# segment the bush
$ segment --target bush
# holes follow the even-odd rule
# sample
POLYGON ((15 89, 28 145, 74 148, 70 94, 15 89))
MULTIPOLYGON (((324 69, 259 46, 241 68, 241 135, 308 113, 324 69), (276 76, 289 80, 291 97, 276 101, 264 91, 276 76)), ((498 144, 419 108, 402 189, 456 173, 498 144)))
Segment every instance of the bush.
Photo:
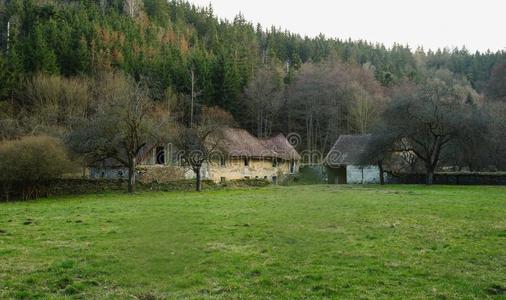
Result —
POLYGON ((72 165, 65 148, 61 142, 56 139, 45 136, 40 136, 36 137, 25 137, 19 140, 7 141, 0 143, 0 181, 4 187, 5 196, 8 200, 10 191, 21 194, 21 199, 37 198, 44 189, 45 184, 54 179, 61 178, 63 174, 73 171, 72 165))

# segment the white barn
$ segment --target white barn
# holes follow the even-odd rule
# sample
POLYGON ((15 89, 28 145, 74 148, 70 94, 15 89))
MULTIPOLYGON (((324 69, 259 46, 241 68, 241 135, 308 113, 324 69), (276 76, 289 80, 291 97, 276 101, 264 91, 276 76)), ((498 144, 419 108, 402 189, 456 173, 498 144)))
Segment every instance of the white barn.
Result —
POLYGON ((380 183, 380 170, 378 166, 373 163, 367 164, 363 164, 363 156, 367 153, 367 149, 372 137, 371 135, 341 135, 338 139, 325 159, 325 165, 327 169, 328 179, 328 183, 333 184, 373 184, 380 183))

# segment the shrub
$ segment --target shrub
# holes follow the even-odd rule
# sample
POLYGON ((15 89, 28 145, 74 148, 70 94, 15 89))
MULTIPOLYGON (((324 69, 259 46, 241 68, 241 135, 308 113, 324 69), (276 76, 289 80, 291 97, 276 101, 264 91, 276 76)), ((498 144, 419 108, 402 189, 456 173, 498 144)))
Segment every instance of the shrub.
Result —
POLYGON ((4 187, 7 200, 10 192, 18 193, 24 199, 37 198, 44 189, 44 185, 54 179, 61 178, 63 174, 72 171, 72 166, 66 150, 62 143, 56 139, 45 136, 30 137, 25 137, 19 140, 7 141, 0 143, 0 181, 4 187))

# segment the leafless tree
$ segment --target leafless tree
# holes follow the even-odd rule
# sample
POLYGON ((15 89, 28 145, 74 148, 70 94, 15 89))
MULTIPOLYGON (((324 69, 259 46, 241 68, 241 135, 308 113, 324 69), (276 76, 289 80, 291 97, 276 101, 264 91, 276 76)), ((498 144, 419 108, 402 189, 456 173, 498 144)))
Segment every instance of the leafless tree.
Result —
POLYGON ((255 76, 246 89, 244 96, 244 103, 248 112, 246 117, 252 122, 251 127, 255 129, 256 135, 259 137, 267 137, 272 134, 273 126, 282 104, 284 87, 282 71, 274 65, 268 65, 258 69, 255 76))
POLYGON ((118 74, 107 74, 97 80, 95 87, 96 96, 99 100, 96 113, 91 117, 82 121, 79 127, 68 136, 68 143, 75 153, 83 155, 88 162, 95 162, 107 159, 113 159, 128 169, 128 191, 131 193, 135 192, 137 159, 142 149, 152 144, 158 143, 165 139, 169 133, 166 126, 165 120, 156 117, 152 100, 148 98, 146 89, 131 79, 118 74))
POLYGON ((341 65, 313 64, 304 64, 292 85, 288 88, 286 105, 283 108, 283 112, 289 115, 292 121, 288 126, 289 131, 296 132, 300 134, 305 142, 305 150, 312 152, 324 152, 329 149, 331 145, 342 131, 346 123, 344 115, 346 110, 345 97, 343 92, 344 82, 348 79, 341 65))
POLYGON ((28 102, 26 106, 31 120, 25 120, 25 123, 34 123, 33 126, 58 127, 70 127, 75 119, 86 118, 91 112, 93 101, 90 90, 91 85, 89 79, 85 77, 64 78, 59 76, 51 75, 38 74, 27 80, 24 86, 22 97, 28 102))
POLYGON ((196 191, 200 192, 202 189, 202 167, 204 163, 211 163, 210 158, 219 145, 220 137, 225 126, 229 126, 234 124, 232 116, 228 113, 216 107, 210 108, 204 107, 199 117, 192 127, 187 127, 182 125, 178 127, 175 139, 175 147, 179 150, 180 156, 184 163, 190 166, 196 175, 196 191))
POLYGON ((486 137, 485 147, 482 147, 482 151, 480 151, 480 155, 485 162, 487 170, 493 171, 498 170, 506 170, 506 127, 506 103, 495 102, 487 105, 487 109, 488 113, 487 116, 490 123, 488 133, 486 137))
POLYGON ((140 8, 140 6, 141 4, 139 0, 124 0, 124 12, 130 16, 132 18, 134 18, 137 14, 140 8))
POLYGON ((371 133, 379 121, 385 105, 386 99, 381 92, 374 93, 367 90, 357 82, 353 82, 349 88, 351 91, 351 102, 349 105, 349 120, 351 129, 355 133, 364 134, 371 133))
POLYGON ((381 110, 383 100, 382 89, 370 70, 333 61, 316 64, 304 64, 301 68, 292 84, 287 89, 287 100, 281 111, 289 117, 287 127, 288 131, 299 133, 305 142, 305 150, 312 152, 326 153, 340 134, 355 132, 365 133, 370 130, 381 110))
POLYGON ((387 127, 395 137, 396 144, 401 147, 403 151, 414 153, 425 165, 427 179, 426 184, 433 184, 434 174, 444 151, 448 149, 450 143, 456 141, 459 136, 465 135, 466 131, 464 124, 471 121, 467 112, 468 108, 464 104, 467 98, 460 93, 457 85, 451 79, 445 78, 440 79, 436 76, 419 85, 407 84, 400 88, 396 93, 393 100, 389 105, 384 115, 385 122, 387 127))

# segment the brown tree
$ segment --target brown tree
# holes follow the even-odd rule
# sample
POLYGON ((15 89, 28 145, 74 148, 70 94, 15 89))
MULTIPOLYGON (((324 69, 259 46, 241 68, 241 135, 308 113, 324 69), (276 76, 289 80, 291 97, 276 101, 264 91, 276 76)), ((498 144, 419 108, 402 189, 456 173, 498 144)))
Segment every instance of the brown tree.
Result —
POLYGON ((443 74, 435 74, 434 78, 428 79, 419 85, 409 84, 402 85, 394 94, 393 100, 388 106, 383 117, 390 134, 394 136, 396 145, 400 150, 413 153, 424 163, 426 172, 426 184, 432 184, 434 180, 434 174, 444 151, 448 149, 449 145, 460 137, 466 134, 465 126, 472 122, 469 111, 469 106, 464 105, 468 99, 467 95, 461 93, 461 85, 445 73, 443 74))
POLYGON ((490 100, 506 103, 506 53, 494 66, 491 72, 490 80, 489 80, 486 92, 487 96, 490 100))
POLYGON ((383 112, 386 100, 381 91, 373 92, 375 91, 369 91, 357 82, 353 82, 350 86, 351 102, 348 109, 349 113, 349 121, 351 129, 354 133, 364 134, 371 133, 379 121, 382 112, 383 112))
POLYGON ((202 167, 204 163, 211 163, 210 158, 217 148, 220 140, 220 136, 224 127, 234 125, 234 120, 230 114, 217 107, 207 108, 209 107, 203 107, 202 111, 192 127, 181 126, 177 129, 175 139, 175 146, 179 151, 180 157, 184 163, 190 166, 196 175, 196 191, 200 192, 202 189, 202 167))
POLYGON ((245 115, 249 122, 245 122, 255 132, 258 137, 269 137, 272 133, 273 127, 282 104, 283 98, 284 87, 282 71, 274 65, 261 66, 257 71, 254 77, 247 87, 244 94, 243 101, 247 111, 245 115))
POLYGON ((132 79, 119 74, 104 74, 97 82, 95 86, 96 97, 98 98, 96 112, 93 116, 82 121, 79 126, 68 135, 68 143, 73 151, 84 156, 87 162, 91 163, 107 159, 114 159, 128 169, 128 191, 131 193, 135 192, 137 159, 142 149, 152 144, 160 143, 166 139, 169 133, 166 122, 159 113, 155 113, 153 101, 148 98, 146 89, 132 79))
POLYGON ((22 97, 26 102, 27 114, 30 120, 25 120, 25 123, 30 123, 34 132, 38 131, 37 127, 70 127, 75 119, 85 118, 89 115, 93 100, 90 90, 91 85, 89 79, 84 77, 66 78, 54 75, 38 74, 28 80, 24 85, 22 97))
POLYGON ((313 153, 326 153, 340 134, 345 134, 353 132, 366 132, 370 130, 380 113, 384 97, 381 85, 376 81, 372 72, 362 67, 349 65, 334 61, 317 64, 304 64, 301 68, 294 81, 287 89, 287 100, 281 111, 286 117, 286 132, 298 132, 304 142, 303 147, 313 153))

